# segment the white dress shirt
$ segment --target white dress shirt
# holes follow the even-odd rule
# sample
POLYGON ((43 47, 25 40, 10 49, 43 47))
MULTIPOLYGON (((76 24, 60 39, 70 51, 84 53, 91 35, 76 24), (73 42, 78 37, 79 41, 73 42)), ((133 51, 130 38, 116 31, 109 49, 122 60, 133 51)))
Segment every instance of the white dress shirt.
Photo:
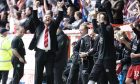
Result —
POLYGON ((45 47, 44 44, 44 39, 46 27, 41 34, 40 38, 37 44, 37 48, 41 49, 46 51, 46 52, 51 49, 51 45, 50 34, 48 30, 48 47, 45 47))

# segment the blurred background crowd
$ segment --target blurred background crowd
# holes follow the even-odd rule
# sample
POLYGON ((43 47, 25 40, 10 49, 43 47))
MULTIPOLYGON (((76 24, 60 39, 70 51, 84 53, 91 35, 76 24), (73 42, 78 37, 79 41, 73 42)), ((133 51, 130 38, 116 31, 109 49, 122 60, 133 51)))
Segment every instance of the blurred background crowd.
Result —
MULTIPOLYGON (((97 0, 98 1, 103 1, 100 3, 97 2, 97 4, 95 7, 96 1, 96 0, 42 0, 38 0, 38 17, 41 21, 44 15, 46 10, 48 10, 48 9, 53 11, 53 16, 54 20, 56 18, 58 13, 56 4, 59 2, 63 4, 64 4, 64 17, 60 24, 60 26, 62 29, 67 30, 78 29, 80 24, 84 22, 86 22, 90 23, 92 20, 92 11, 95 10, 102 11, 106 11, 108 14, 110 18, 111 23, 114 24, 124 24, 133 22, 139 19, 140 12, 140 4, 139 0, 97 0), (64 2, 61 2, 62 1, 64 2)), ((32 22, 32 12, 33 0, 1 0, 0 3, 0 27, 5 27, 10 30, 10 33, 14 33, 16 29, 16 23, 21 22, 25 22, 27 33, 34 33, 35 29, 33 26, 34 22, 33 20, 32 22)))

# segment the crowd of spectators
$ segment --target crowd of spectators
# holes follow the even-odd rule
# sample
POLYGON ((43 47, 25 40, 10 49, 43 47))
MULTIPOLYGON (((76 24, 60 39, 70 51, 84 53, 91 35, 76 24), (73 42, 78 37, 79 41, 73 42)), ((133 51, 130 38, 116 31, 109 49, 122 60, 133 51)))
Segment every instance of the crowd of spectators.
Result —
MULTIPOLYGON (((41 21, 42 19, 42 18, 46 12, 44 11, 48 10, 48 9, 53 11, 53 18, 55 19, 57 16, 58 11, 57 10, 57 5, 55 5, 59 2, 59 3, 63 3, 64 5, 63 7, 65 12, 64 13, 64 17, 60 24, 60 27, 65 30, 67 30, 78 29, 80 24, 84 22, 86 22, 91 23, 92 19, 92 14, 93 10, 102 11, 106 11, 109 17, 110 22, 113 24, 123 24, 133 22, 139 19, 139 0, 101 0, 101 4, 100 1, 100 0, 92 0, 38 0, 38 17, 41 21), (95 7, 95 3, 97 3, 97 4, 95 7), (62 1, 64 2, 60 2, 60 1, 62 1), (99 3, 97 2, 99 1, 99 3)), ((35 32, 34 23, 32 15, 33 0, 1 0, 0 3, 0 27, 4 27, 10 30, 10 33, 14 33, 16 29, 16 25, 18 22, 25 23, 25 27, 27 31, 27 33, 33 33, 35 32)))

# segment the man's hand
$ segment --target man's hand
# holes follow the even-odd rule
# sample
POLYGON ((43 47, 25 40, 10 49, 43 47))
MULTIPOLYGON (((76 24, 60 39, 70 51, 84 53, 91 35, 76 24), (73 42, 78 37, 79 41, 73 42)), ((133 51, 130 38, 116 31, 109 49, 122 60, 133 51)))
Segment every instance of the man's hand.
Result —
POLYGON ((21 57, 20 56, 19 61, 25 64, 27 62, 21 57))
POLYGON ((121 60, 117 60, 116 63, 116 64, 120 64, 121 62, 121 60))
POLYGON ((40 3, 40 1, 36 1, 36 7, 39 7, 40 3))
POLYGON ((104 23, 105 21, 105 17, 102 13, 100 16, 99 14, 99 23, 104 23))
POLYGON ((130 23, 129 26, 133 29, 134 28, 133 23, 130 23))
POLYGON ((86 52, 80 52, 79 56, 80 54, 80 58, 84 58, 88 56, 86 52))
POLYGON ((129 24, 132 29, 135 28, 136 28, 136 24, 139 22, 134 22, 130 24, 129 24))
POLYGON ((136 58, 136 55, 133 53, 130 54, 131 58, 136 58))
POLYGON ((127 41, 123 36, 119 38, 118 37, 119 42, 124 43, 124 45, 127 41))
POLYGON ((37 10, 38 9, 38 5, 41 3, 38 1, 34 0, 33 5, 33 10, 37 10))

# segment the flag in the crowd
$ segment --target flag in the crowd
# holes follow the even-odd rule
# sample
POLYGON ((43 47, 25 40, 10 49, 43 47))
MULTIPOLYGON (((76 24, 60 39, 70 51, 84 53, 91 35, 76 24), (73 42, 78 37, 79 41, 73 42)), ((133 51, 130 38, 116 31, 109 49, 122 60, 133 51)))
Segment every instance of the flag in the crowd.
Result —
POLYGON ((87 11, 85 8, 85 2, 86 4, 85 0, 81 0, 80 5, 82 13, 82 17, 83 15, 82 19, 86 22, 87 22, 87 16, 88 18, 87 11))

